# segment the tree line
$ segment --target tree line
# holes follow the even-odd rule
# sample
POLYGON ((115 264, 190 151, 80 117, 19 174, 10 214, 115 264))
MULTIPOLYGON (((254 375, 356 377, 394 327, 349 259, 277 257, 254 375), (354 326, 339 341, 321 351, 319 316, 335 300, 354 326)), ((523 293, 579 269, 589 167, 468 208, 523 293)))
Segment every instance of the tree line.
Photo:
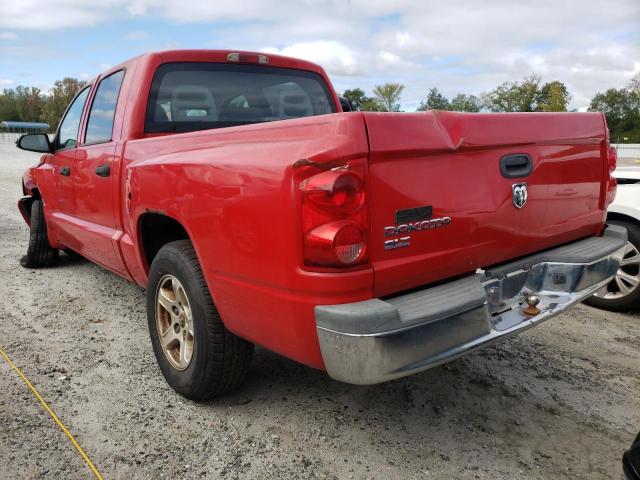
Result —
MULTIPOLYGON (((533 75, 516 82, 506 82, 479 96, 461 93, 447 99, 436 87, 429 89, 416 110, 423 111, 433 109, 468 112, 566 112, 572 97, 564 83, 556 80, 544 83, 538 76, 533 75)), ((76 94, 87 82, 68 77, 55 82, 52 90, 46 93, 35 87, 18 86, 14 89, 4 89, 0 94, 0 121, 7 120, 49 123, 52 131, 57 129, 58 123, 67 106, 76 94)), ((588 111, 604 111, 613 142, 623 142, 640 143, 640 74, 637 74, 626 87, 599 92, 592 98, 588 111)), ((370 97, 362 88, 346 89, 342 95, 349 99, 356 110, 401 112, 401 99, 405 86, 399 83, 386 83, 375 86, 370 97)))
MULTIPOLYGON (((556 80, 543 83, 539 76, 533 75, 516 82, 506 82, 489 91, 478 96, 460 93, 449 99, 435 87, 428 90, 425 97, 416 110, 423 111, 434 109, 464 112, 566 112, 572 97, 564 83, 556 80)), ((603 92, 598 92, 591 100, 588 110, 604 112, 610 132, 612 142, 640 143, 640 74, 638 74, 622 89, 609 89, 603 92)), ((373 96, 368 96, 362 88, 346 89, 342 95, 349 100, 357 111, 388 111, 397 112, 401 111, 401 99, 405 86, 399 83, 387 83, 373 87, 373 96)))
POLYGON ((56 81, 51 91, 46 94, 36 87, 29 87, 19 86, 14 89, 4 89, 0 95, 0 121, 44 122, 49 124, 52 131, 56 130, 62 115, 73 98, 86 82, 73 78, 68 77, 61 80, 56 81))

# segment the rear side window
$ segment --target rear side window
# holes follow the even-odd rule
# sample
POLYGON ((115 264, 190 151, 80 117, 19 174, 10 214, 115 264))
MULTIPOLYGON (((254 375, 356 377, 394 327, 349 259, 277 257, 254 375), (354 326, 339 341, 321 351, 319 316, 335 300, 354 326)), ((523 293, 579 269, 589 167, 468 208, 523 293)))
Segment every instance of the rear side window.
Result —
POLYGON ((98 86, 89 115, 85 138, 85 144, 94 144, 108 142, 112 139, 112 135, 115 113, 120 89, 124 76, 124 70, 121 70, 101 80, 98 86))
POLYGON ((321 76, 312 72, 274 67, 212 63, 169 63, 160 66, 153 79, 146 114, 145 131, 151 133, 183 132, 304 117, 332 113, 336 111, 331 95, 321 76))

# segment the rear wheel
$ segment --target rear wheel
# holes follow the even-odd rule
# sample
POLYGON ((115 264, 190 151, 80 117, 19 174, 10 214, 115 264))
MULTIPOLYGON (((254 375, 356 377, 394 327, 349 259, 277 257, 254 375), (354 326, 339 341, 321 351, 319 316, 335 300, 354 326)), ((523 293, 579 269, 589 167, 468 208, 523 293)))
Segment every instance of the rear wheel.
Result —
POLYGON ((20 261, 21 265, 26 268, 39 268, 51 266, 57 262, 59 251, 50 246, 47 233, 47 227, 44 215, 43 203, 41 199, 36 199, 32 201, 30 216, 30 232, 27 253, 20 261))
POLYGON ((203 400, 226 393, 241 384, 247 374, 253 354, 253 344, 234 335, 226 329, 214 305, 191 242, 186 239, 169 243, 160 249, 150 268, 147 292, 147 308, 148 324, 154 352, 163 375, 172 388, 184 396, 193 400, 203 400))
POLYGON ((627 311, 640 309, 640 227, 636 224, 619 220, 612 220, 607 222, 627 228, 628 236, 628 241, 620 268, 611 282, 599 290, 591 297, 584 302, 589 305, 611 311, 627 311))

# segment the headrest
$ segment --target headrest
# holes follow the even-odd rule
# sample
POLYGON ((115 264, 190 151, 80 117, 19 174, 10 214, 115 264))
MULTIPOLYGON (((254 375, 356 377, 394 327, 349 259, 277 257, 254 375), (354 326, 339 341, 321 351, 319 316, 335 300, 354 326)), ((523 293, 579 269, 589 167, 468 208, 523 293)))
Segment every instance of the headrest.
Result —
POLYGON ((295 118, 313 115, 313 110, 311 102, 307 94, 299 93, 283 92, 280 93, 279 100, 279 118, 295 118))
POLYGON ((172 121, 214 121, 218 119, 218 114, 215 101, 211 93, 206 87, 195 85, 181 85, 173 89, 171 99, 171 117, 172 121))

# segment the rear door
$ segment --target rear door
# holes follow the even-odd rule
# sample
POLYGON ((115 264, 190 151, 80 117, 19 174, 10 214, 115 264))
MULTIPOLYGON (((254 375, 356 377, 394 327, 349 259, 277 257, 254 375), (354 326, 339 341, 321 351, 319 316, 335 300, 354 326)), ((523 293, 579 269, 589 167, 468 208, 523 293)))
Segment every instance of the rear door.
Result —
POLYGON ((605 166, 600 147, 606 135, 600 114, 468 114, 437 112, 412 114, 365 114, 371 148, 370 159, 371 220, 370 257, 375 269, 375 295, 384 295, 463 274, 597 233, 603 218, 600 195, 605 166), (518 205, 525 191, 526 203, 518 205), (509 160, 504 170, 504 159, 509 160))
POLYGON ((117 189, 118 183, 118 151, 116 142, 112 139, 115 116, 125 71, 120 70, 100 79, 95 92, 88 115, 82 144, 78 147, 74 165, 73 185, 75 244, 69 246, 93 261, 121 274, 127 274, 116 244, 122 231, 115 226, 118 213, 117 189))

